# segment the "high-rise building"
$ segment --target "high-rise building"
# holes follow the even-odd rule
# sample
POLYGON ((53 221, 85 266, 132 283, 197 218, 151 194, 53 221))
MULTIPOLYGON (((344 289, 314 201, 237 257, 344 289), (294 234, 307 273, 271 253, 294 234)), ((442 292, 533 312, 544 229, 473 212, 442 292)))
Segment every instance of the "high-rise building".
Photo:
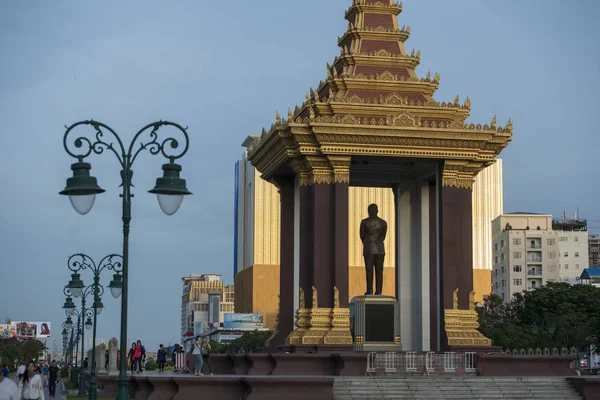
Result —
POLYGON ((209 330, 211 324, 223 322, 224 318, 223 314, 234 312, 234 300, 235 294, 234 285, 225 285, 221 279, 221 275, 215 274, 193 274, 190 276, 182 278, 183 284, 181 316, 181 336, 182 344, 187 350, 191 345, 191 343, 196 335, 199 335, 209 330))
POLYGON ((537 288, 548 282, 555 282, 560 280, 559 257, 559 233, 552 229, 552 216, 548 215, 529 213, 515 213, 513 214, 503 214, 494 219, 492 223, 492 237, 494 260, 494 267, 492 277, 492 292, 502 297, 504 301, 509 301, 514 293, 537 288))
POLYGON ((503 194, 502 159, 497 159, 496 163, 486 168, 477 175, 474 182, 472 198, 473 214, 473 283, 476 301, 480 301, 492 291, 493 252, 492 243, 492 221, 503 213, 503 194))
MULTIPOLYGON (((260 178, 259 174, 247 159, 245 153, 241 160, 236 163, 235 210, 234 280, 236 288, 235 308, 237 312, 248 313, 261 313, 264 317, 264 326, 274 330, 278 303, 279 283, 279 249, 280 209, 279 194, 276 186, 260 178)), ((372 203, 378 204, 379 216, 388 222, 388 233, 385 243, 387 253, 384 265, 384 294, 395 296, 395 209, 393 191, 389 188, 361 187, 350 187, 349 194, 349 298, 365 293, 366 279, 359 230, 361 220, 367 217, 367 208, 372 203)))
POLYGON ((595 269, 600 268, 600 235, 596 234, 592 234, 594 235, 589 235, 588 240, 588 252, 589 268, 595 269))

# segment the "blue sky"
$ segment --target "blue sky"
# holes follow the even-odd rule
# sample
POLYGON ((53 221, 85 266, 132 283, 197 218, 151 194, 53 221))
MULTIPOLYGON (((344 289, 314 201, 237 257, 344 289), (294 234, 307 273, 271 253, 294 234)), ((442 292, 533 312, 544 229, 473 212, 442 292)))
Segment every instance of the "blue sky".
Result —
MULTIPOLYGON (((192 147, 181 163, 191 192, 176 216, 166 217, 148 191, 153 185, 164 159, 144 154, 136 162, 131 244, 129 338, 145 340, 152 351, 161 342, 172 343, 179 340, 181 277, 193 273, 219 273, 232 282, 233 192, 233 164, 242 154, 241 141, 272 123, 277 109, 283 113, 303 101, 305 91, 325 78, 325 67, 338 53, 336 39, 348 26, 343 17, 350 0, 175 1, 80 2, 40 1, 0 2, 0 114, 2 142, 0 149, 0 248, 2 252, 0 290, 0 318, 52 321, 57 341, 61 342, 59 324, 64 321, 62 288, 69 278, 66 262, 69 255, 81 251, 97 259, 122 249, 118 164, 110 154, 90 157, 94 174, 107 192, 99 197, 91 213, 82 217, 73 212, 68 200, 56 193, 63 188, 73 160, 62 150, 63 125, 92 118, 109 124, 128 142, 139 128, 160 118, 189 126, 192 147)), ((571 214, 578 206, 582 216, 599 221, 596 153, 600 147, 597 122, 600 56, 598 47, 600 7, 595 0, 518 0, 492 1, 405 0, 399 23, 413 27, 407 47, 421 50, 419 73, 439 72, 442 80, 436 99, 449 102, 458 94, 472 98, 472 122, 488 123, 495 114, 500 124, 512 117, 515 127, 513 142, 503 153, 505 210, 571 214)), ((107 339, 119 335, 119 301, 104 297, 105 310, 99 318, 98 336, 107 339)))

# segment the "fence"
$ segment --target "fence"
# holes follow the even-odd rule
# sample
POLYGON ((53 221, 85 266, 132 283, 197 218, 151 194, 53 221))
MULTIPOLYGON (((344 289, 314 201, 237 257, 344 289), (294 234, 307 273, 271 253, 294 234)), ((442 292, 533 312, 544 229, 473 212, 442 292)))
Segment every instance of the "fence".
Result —
POLYGON ((410 352, 401 353, 391 352, 380 353, 370 352, 367 357, 367 361, 366 374, 383 374, 406 373, 474 373, 477 369, 477 354, 473 352, 458 353, 452 352, 437 353, 433 352, 424 353, 410 352))

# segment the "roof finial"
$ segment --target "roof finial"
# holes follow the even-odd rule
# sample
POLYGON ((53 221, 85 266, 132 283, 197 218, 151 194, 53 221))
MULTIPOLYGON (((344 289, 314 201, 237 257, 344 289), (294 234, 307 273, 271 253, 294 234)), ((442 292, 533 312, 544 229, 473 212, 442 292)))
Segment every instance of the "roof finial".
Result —
POLYGON ((469 97, 466 97, 464 105, 465 110, 466 109, 470 109, 471 107, 471 102, 469 97))
POLYGON ((496 120, 496 116, 495 114, 491 122, 491 126, 489 126, 493 129, 496 129, 497 119, 496 120))
POLYGON ((288 107, 288 121, 291 122, 292 122, 293 118, 293 114, 291 109, 292 108, 288 107))
POLYGON ((281 117, 278 111, 276 111, 276 124, 281 124, 281 117))
POLYGON ((454 106, 459 107, 460 107, 460 98, 458 94, 457 94, 454 101, 454 106))

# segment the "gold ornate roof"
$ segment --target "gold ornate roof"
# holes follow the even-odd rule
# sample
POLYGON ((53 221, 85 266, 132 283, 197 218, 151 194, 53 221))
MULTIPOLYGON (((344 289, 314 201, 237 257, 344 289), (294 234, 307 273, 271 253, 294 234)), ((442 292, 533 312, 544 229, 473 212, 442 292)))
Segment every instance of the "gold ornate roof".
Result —
POLYGON ((381 156, 444 160, 443 185, 471 189, 476 174, 486 166, 491 165, 502 150, 511 140, 513 127, 510 119, 504 127, 497 126, 495 117, 485 124, 466 123, 472 105, 468 97, 461 103, 458 95, 453 101, 438 102, 433 97, 440 83, 440 75, 427 73, 425 77, 419 77, 414 70, 420 63, 421 51, 406 51, 405 44, 411 33, 410 27, 399 27, 397 16, 402 12, 402 3, 395 3, 391 0, 354 0, 345 15, 349 23, 347 30, 338 40, 340 53, 326 69, 326 79, 320 82, 317 88, 306 93, 305 101, 293 110, 288 109, 287 118, 282 118, 277 112, 274 124, 249 145, 249 158, 265 179, 272 180, 288 165, 300 176, 302 184, 348 182, 351 156, 381 156))

